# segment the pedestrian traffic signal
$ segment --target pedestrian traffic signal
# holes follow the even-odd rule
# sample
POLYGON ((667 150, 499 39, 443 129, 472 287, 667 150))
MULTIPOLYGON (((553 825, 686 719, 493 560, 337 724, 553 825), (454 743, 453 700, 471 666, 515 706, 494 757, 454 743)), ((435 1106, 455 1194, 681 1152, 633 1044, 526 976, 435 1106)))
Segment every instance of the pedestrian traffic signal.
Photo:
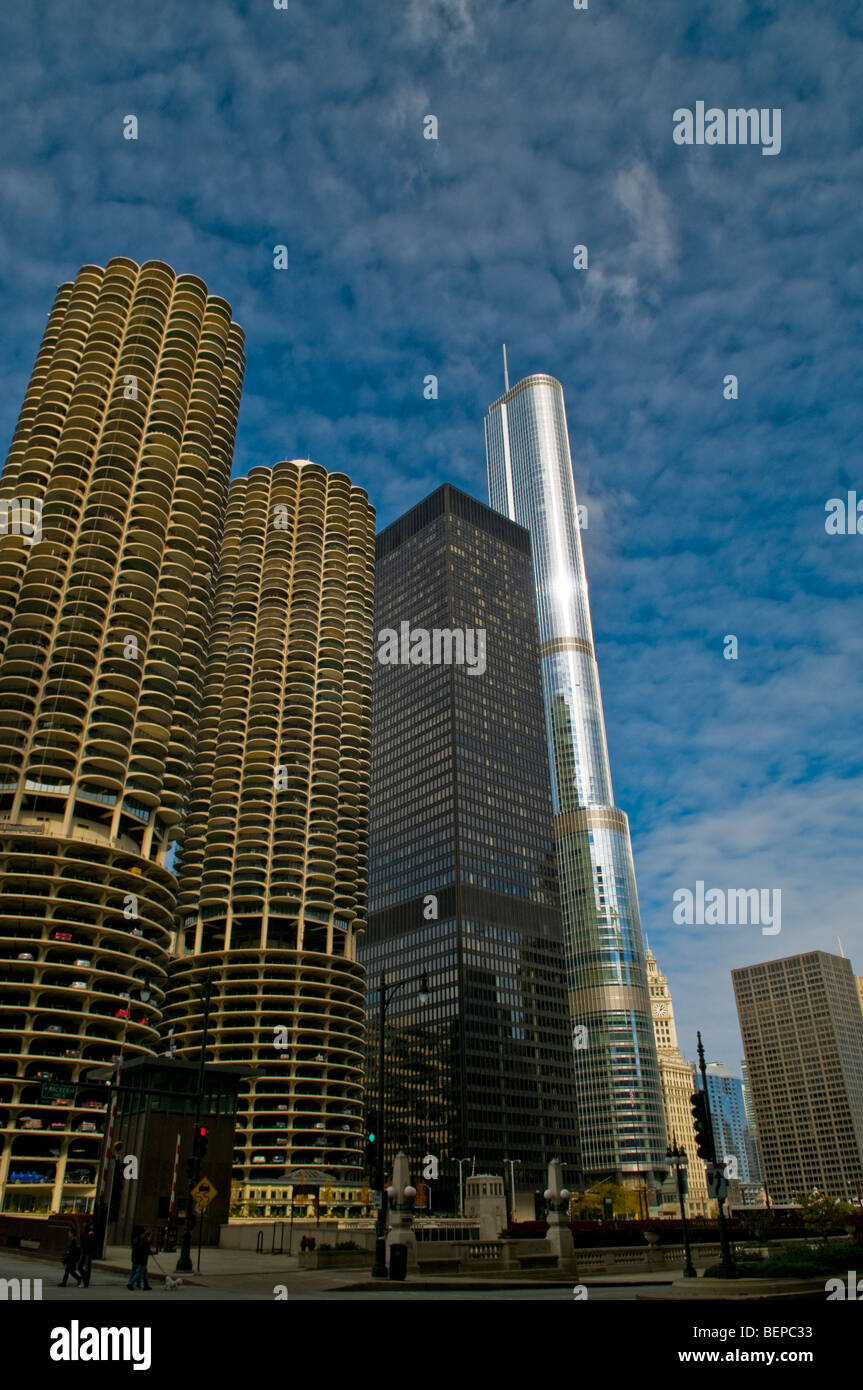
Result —
POLYGON ((193 1146, 193 1154, 196 1159, 201 1160, 206 1156, 209 1136, 209 1129, 207 1125, 200 1124, 196 1129, 193 1146))
POLYGON ((706 1092, 702 1090, 698 1090, 691 1095, 690 1101, 693 1118, 693 1126, 696 1137, 698 1157, 713 1165, 716 1161, 713 1137, 706 1092))

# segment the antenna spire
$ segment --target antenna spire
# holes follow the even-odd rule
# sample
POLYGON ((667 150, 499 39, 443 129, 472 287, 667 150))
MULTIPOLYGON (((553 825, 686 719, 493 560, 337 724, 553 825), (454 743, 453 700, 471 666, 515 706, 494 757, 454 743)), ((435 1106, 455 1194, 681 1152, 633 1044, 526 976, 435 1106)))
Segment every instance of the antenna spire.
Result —
POLYGON ((509 382, 507 361, 506 344, 502 344, 503 356, 504 375, 505 385, 505 392, 509 393, 509 382))

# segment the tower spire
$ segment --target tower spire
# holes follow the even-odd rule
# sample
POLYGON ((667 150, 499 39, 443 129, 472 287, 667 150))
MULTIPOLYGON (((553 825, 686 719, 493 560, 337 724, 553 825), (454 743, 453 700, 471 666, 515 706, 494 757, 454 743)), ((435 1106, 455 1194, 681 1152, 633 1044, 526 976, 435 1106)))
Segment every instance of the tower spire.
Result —
POLYGON ((504 372, 505 388, 505 392, 509 393, 509 384, 506 345, 505 342, 502 346, 504 372))

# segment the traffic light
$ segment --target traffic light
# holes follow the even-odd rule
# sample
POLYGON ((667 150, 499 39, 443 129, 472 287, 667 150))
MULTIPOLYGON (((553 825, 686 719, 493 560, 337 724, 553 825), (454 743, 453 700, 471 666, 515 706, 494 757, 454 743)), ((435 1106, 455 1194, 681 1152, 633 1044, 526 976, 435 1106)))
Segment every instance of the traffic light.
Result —
POLYGON ((698 1157, 713 1165, 716 1161, 712 1129, 709 1115, 706 1091, 698 1090, 691 1095, 690 1101, 693 1118, 693 1126, 696 1136, 698 1157))
POLYGON ((197 1179, 198 1175, 198 1160, 195 1158, 189 1158, 186 1165, 187 1177, 190 1184, 194 1183, 197 1179))
POLYGON ((206 1156, 209 1136, 209 1126, 201 1124, 196 1127, 193 1146, 193 1154, 195 1159, 202 1160, 206 1156))

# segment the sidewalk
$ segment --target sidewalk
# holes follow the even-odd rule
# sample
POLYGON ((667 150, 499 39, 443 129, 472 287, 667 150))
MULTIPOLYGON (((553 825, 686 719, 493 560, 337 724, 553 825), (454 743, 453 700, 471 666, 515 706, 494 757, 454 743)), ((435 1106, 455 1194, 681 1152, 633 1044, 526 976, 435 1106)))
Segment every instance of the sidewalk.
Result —
MULTIPOLYGON (((193 1244, 191 1252, 192 1272, 182 1272, 177 1276, 176 1266, 180 1251, 164 1252, 152 1257, 149 1266, 150 1279, 162 1279, 165 1275, 182 1278, 184 1283, 205 1283, 207 1274, 226 1276, 298 1271, 299 1261, 297 1256, 262 1254, 252 1251, 201 1247, 201 1276, 193 1271, 197 1264, 197 1247, 193 1244)), ((131 1264, 130 1252, 124 1247, 108 1246, 102 1259, 94 1262, 95 1267, 118 1273, 128 1274, 131 1264)))
MULTIPOLYGON (((299 1289, 321 1291, 377 1291, 399 1287, 417 1290, 490 1291, 498 1289, 532 1289, 540 1287, 571 1287, 576 1283, 591 1287, 671 1285, 678 1276, 676 1271, 651 1272, 643 1271, 580 1278, 562 1272, 538 1273, 533 1279, 528 1276, 493 1278, 475 1276, 427 1275, 412 1271, 402 1285, 396 1281, 371 1279, 365 1266, 348 1269, 300 1269, 298 1256, 259 1254, 253 1251, 204 1247, 201 1253, 201 1274, 176 1271, 178 1252, 164 1252, 150 1260, 149 1277, 151 1281, 161 1281, 167 1275, 181 1278, 184 1285, 206 1287, 248 1278, 284 1282, 299 1289)), ((129 1252, 123 1247, 108 1247, 102 1260, 94 1262, 94 1268, 127 1275, 130 1267, 129 1252)), ((193 1246, 191 1263, 196 1264, 197 1252, 193 1246)))

